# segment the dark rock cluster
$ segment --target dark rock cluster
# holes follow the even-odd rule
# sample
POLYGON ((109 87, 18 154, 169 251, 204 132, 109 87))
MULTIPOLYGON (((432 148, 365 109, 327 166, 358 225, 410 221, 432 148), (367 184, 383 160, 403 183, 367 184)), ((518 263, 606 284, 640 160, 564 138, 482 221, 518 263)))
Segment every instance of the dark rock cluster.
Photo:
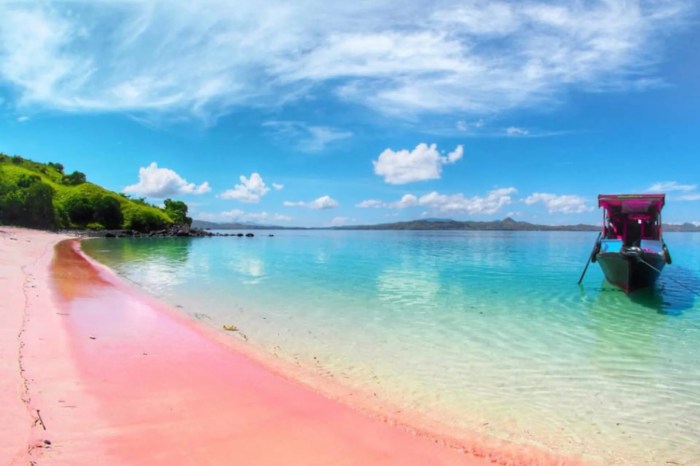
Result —
MULTIPOLYGON (((216 233, 201 229, 190 228, 186 226, 175 225, 166 229, 148 232, 142 232, 127 229, 125 230, 79 231, 77 233, 83 236, 94 237, 116 238, 137 237, 145 238, 154 237, 246 237, 251 238, 255 236, 253 232, 243 233, 216 233)), ((269 234, 268 237, 273 237, 273 234, 269 234)))

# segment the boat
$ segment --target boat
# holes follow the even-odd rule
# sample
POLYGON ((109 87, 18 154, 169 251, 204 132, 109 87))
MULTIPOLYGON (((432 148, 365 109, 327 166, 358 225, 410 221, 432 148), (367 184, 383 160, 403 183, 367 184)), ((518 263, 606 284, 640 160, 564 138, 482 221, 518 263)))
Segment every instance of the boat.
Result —
POLYGON ((661 211, 665 203, 665 194, 627 194, 605 195, 598 195, 598 206, 603 209, 603 228, 597 239, 589 260, 593 262, 598 262, 608 282, 627 293, 643 288, 653 286, 666 264, 671 264, 671 256, 662 236, 661 211))

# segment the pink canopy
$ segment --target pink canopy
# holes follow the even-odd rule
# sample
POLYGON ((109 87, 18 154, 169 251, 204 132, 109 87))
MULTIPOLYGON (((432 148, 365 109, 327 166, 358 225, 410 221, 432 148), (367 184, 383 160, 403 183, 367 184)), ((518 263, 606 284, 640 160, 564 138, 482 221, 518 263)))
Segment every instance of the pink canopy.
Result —
POLYGON ((613 209, 622 213, 659 213, 663 207, 665 202, 665 194, 625 194, 621 195, 598 195, 598 201, 599 207, 603 207, 608 210, 613 209))

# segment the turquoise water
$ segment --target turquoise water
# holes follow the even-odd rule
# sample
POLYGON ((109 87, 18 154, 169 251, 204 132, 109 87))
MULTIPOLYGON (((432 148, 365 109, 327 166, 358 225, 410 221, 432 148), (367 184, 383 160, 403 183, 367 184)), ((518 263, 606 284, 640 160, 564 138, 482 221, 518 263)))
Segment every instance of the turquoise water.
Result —
POLYGON ((597 264, 590 264, 582 289, 575 285, 597 234, 573 232, 402 232, 278 231, 273 238, 256 231, 256 238, 97 239, 83 242, 83 250, 127 279, 209 325, 236 324, 252 344, 353 387, 453 426, 456 432, 469 431, 607 464, 700 464, 700 298, 693 292, 700 292, 700 235, 676 233, 665 235, 675 262, 666 268, 656 288, 627 295, 606 284, 597 264))

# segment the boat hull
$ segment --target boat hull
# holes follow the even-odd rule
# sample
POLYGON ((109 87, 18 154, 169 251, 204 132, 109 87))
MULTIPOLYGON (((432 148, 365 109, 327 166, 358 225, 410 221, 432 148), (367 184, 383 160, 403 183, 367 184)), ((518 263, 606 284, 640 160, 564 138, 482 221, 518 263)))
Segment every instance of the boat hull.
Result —
POLYGON ((621 252, 610 252, 606 253, 598 253, 597 260, 608 282, 628 293, 638 289, 653 286, 666 263, 664 258, 661 254, 644 252, 637 255, 627 255, 621 252))

